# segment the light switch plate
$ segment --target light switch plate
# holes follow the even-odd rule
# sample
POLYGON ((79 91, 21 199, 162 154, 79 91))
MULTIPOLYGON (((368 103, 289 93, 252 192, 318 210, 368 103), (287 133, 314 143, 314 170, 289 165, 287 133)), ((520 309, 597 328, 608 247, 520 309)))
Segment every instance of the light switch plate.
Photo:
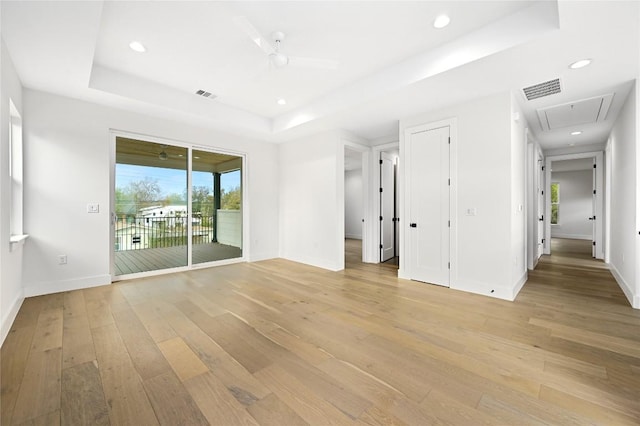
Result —
POLYGON ((97 203, 91 203, 87 204, 87 213, 99 213, 99 204, 97 203))

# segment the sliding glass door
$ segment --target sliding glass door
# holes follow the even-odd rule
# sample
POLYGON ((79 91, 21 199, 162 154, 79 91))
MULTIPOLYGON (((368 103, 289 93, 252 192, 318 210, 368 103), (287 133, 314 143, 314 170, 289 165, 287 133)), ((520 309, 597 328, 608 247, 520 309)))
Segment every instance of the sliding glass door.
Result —
POLYGON ((118 136, 115 140, 114 194, 112 230, 113 234, 113 276, 118 277, 242 257, 242 157, 179 146, 145 141, 118 136))
POLYGON ((242 157, 197 150, 192 150, 192 188, 193 236, 192 263, 196 264, 233 258, 242 257, 242 178, 242 157))

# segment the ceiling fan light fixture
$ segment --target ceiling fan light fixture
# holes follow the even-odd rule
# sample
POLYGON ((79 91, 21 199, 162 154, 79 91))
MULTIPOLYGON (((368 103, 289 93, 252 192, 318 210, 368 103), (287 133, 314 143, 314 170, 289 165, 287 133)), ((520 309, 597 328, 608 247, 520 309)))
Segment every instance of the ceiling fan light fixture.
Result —
POLYGON ((441 29, 449 25, 450 21, 450 17, 445 14, 441 14, 443 15, 440 15, 435 19, 433 24, 434 28, 439 29, 441 29))
POLYGON ((593 61, 590 59, 581 59, 569 65, 569 68, 572 69, 578 69, 583 68, 589 65, 593 61))
POLYGON ((134 51, 139 53, 143 53, 146 52, 146 48, 141 42, 137 41, 132 41, 129 45, 130 48, 134 51))
POLYGON ((289 59, 287 56, 277 52, 269 55, 269 58, 272 64, 277 68, 281 68, 285 66, 289 63, 289 59))

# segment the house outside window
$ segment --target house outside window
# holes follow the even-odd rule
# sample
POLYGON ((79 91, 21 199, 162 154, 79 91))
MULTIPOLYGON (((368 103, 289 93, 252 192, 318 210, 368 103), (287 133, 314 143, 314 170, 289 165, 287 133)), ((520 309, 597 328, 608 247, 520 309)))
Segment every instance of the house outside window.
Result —
POLYGON ((559 193, 560 190, 558 182, 552 182, 551 185, 551 225, 555 225, 559 224, 559 193))

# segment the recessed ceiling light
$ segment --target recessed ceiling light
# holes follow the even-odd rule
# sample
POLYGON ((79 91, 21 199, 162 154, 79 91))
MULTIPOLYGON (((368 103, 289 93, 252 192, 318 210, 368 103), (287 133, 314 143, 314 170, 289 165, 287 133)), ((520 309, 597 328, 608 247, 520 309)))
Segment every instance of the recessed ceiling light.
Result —
POLYGON ((286 104, 286 100, 282 98, 280 98, 280 100, 279 98, 277 102, 278 104, 279 105, 284 105, 286 104))
POLYGON ((129 47, 133 50, 137 52, 142 53, 146 52, 146 50, 145 46, 141 43, 137 41, 132 41, 129 45, 129 47))
POLYGON ((450 17, 445 14, 444 14, 437 17, 434 22, 433 25, 436 29, 440 29, 446 27, 450 22, 450 17))
POLYGON ((571 146, 575 146, 575 143, 570 143, 567 145, 571 146))
POLYGON ((569 68, 573 69, 577 69, 585 67, 589 65, 592 61, 591 59, 581 59, 583 60, 579 60, 569 65, 569 68))
POLYGON ((570 133, 572 134, 570 135, 574 136, 582 134, 582 131, 575 131, 570 133))

